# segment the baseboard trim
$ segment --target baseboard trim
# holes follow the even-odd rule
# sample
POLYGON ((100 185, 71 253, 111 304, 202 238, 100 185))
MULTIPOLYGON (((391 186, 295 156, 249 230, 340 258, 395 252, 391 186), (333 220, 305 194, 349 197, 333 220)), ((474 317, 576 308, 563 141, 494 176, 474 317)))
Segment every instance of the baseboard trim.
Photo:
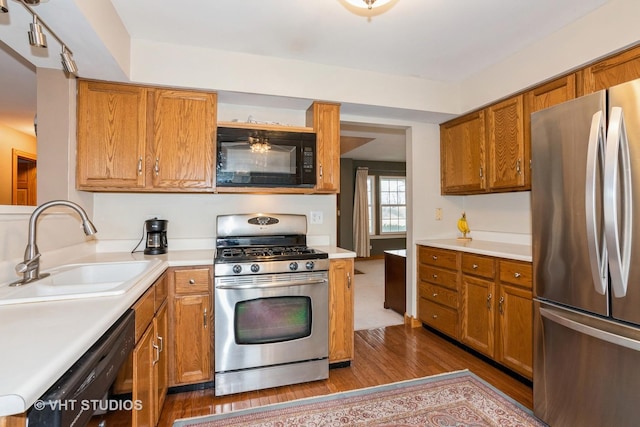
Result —
POLYGON ((422 322, 414 317, 409 315, 410 314, 405 313, 404 316, 404 324, 409 327, 414 328, 422 327, 422 322))

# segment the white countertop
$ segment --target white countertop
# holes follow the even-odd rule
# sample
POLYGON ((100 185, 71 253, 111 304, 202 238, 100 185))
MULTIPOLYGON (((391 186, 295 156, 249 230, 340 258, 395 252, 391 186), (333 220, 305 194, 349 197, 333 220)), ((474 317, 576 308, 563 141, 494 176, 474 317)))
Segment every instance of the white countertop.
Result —
POLYGON ((385 250, 384 253, 388 254, 402 257, 406 257, 406 249, 397 249, 395 250, 385 250))
MULTIPOLYGON (((116 296, 87 298, 81 299, 30 303, 0 306, 0 339, 2 346, 0 353, 0 416, 19 414, 29 409, 38 398, 66 372, 153 283, 168 267, 213 265, 214 250, 180 251, 170 251, 164 255, 147 256, 141 253, 115 252, 97 253, 68 261, 76 263, 115 262, 145 259, 160 259, 160 263, 150 270, 131 288, 124 294, 116 296)), ((340 258, 355 257, 355 253, 337 247, 317 246, 318 250, 328 252, 330 258, 340 258)))
POLYGON ((418 240, 414 243, 418 245, 429 246, 444 249, 454 250, 516 260, 532 262, 532 250, 530 245, 508 243, 478 240, 465 241, 454 239, 427 239, 425 240, 418 240))

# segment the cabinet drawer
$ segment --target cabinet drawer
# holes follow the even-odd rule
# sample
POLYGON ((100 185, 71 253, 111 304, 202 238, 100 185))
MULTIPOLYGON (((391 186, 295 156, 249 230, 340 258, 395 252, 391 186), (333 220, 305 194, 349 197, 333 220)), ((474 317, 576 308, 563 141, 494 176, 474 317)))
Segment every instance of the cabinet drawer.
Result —
POLYGON ((138 300, 133 306, 135 313, 135 342, 137 343, 153 319, 155 312, 155 287, 151 286, 138 300))
POLYGON ((458 293, 450 289, 445 288, 426 282, 420 282, 420 296, 429 300, 449 307, 455 309, 458 307, 458 293))
POLYGON ((204 293, 209 292, 210 286, 210 268, 195 268, 193 269, 182 269, 174 271, 175 285, 175 292, 180 294, 187 293, 204 293))
POLYGON ((463 253, 462 256, 462 271, 467 274, 470 274, 488 278, 495 278, 495 263, 493 258, 463 253))
POLYGON ((433 248, 434 247, 419 246, 419 262, 422 263, 440 267, 454 270, 457 269, 457 252, 443 249, 433 248))
POLYGON ((168 294, 167 274, 163 274, 155 283, 154 312, 157 312, 166 299, 168 294))
POLYGON ((532 288, 532 263, 513 261, 502 260, 499 261, 500 281, 510 283, 530 289, 532 288))
POLYGON ((443 269, 421 264, 419 267, 419 278, 421 281, 425 281, 452 289, 457 291, 457 272, 443 269))
POLYGON ((458 339, 457 332, 457 326, 458 320, 456 311, 432 302, 423 298, 420 298, 419 311, 419 317, 423 322, 456 339, 458 339))

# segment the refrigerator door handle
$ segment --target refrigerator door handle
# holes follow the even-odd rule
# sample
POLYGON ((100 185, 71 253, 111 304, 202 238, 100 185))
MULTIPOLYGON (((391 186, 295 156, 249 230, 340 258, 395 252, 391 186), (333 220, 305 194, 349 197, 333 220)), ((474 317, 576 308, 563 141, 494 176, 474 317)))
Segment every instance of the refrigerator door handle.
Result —
POLYGON ((605 161, 605 128, 603 111, 597 111, 592 117, 587 154, 585 198, 586 233, 588 250, 590 257, 590 264, 594 287, 596 292, 602 295, 606 295, 607 285, 607 249, 604 236, 599 229, 600 222, 598 215, 599 209, 598 198, 600 189, 597 180, 599 176, 597 170, 604 171, 605 161))
POLYGON ((625 347, 635 351, 640 351, 640 341, 624 336, 616 334, 581 323, 566 317, 556 311, 541 307, 539 310, 542 317, 544 317, 553 322, 578 332, 615 345, 625 347))
POLYGON ((609 269, 611 276, 612 291, 615 297, 620 298, 626 296, 629 274, 631 249, 632 213, 632 184, 629 149, 628 141, 623 111, 621 107, 613 107, 611 111, 606 147, 604 182, 604 217, 605 237, 609 259, 609 269))

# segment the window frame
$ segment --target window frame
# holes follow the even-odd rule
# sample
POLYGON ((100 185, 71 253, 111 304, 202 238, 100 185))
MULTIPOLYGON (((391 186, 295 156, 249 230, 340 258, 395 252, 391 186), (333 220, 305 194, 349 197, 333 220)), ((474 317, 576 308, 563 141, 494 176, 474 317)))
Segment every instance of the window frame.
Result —
POLYGON ((377 175, 378 188, 375 195, 378 197, 378 221, 376 222, 377 234, 379 236, 388 236, 401 235, 406 236, 407 222, 406 177, 407 176, 393 175, 377 175), (381 182, 386 179, 387 180, 402 180, 404 183, 404 204, 382 204, 382 186, 381 182), (400 207, 404 208, 404 231, 383 231, 383 216, 382 212, 384 207, 400 207))

